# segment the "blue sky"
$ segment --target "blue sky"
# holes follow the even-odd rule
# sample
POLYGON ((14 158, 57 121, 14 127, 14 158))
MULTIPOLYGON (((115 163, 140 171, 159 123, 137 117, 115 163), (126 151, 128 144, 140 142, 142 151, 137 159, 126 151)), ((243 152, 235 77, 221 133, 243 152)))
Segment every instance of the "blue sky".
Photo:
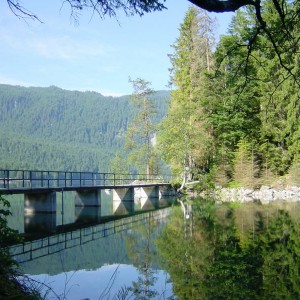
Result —
MULTIPOLYGON (((21 4, 39 16, 43 23, 21 20, 14 16, 8 8, 6 1, 0 1, 0 54, 1 58, 0 71, 0 83, 27 86, 38 86, 43 87, 53 85, 69 90, 94 91, 107 95, 118 96, 132 93, 132 86, 128 81, 129 76, 133 79, 142 78, 152 83, 152 87, 156 90, 167 89, 170 65, 168 54, 173 52, 171 46, 179 35, 178 29, 190 4, 187 0, 166 0, 168 10, 148 14, 144 16, 126 17, 120 12, 117 19, 106 17, 103 21, 97 16, 92 16, 92 12, 83 12, 79 19, 79 24, 75 25, 70 16, 70 11, 67 5, 62 6, 62 0, 43 1, 39 0, 23 0, 21 4)), ((225 33, 232 14, 226 14, 217 15, 219 23, 218 33, 225 33)))

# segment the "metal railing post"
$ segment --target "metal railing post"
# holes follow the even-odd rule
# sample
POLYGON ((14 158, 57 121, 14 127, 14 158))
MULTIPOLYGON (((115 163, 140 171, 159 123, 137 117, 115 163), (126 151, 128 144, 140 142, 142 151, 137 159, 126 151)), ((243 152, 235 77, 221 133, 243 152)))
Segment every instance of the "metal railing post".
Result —
POLYGON ((9 174, 9 170, 7 170, 7 189, 9 189, 9 176, 10 178, 9 174))
POLYGON ((4 170, 3 171, 3 180, 2 178, 3 182, 3 188, 6 188, 6 172, 8 171, 4 170))

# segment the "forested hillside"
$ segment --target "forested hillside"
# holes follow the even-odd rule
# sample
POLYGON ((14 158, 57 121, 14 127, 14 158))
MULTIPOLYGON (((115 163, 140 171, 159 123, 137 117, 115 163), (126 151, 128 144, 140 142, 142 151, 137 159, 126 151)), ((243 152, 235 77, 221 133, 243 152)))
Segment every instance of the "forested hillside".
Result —
MULTIPOLYGON (((124 146, 124 135, 130 122, 135 114, 135 107, 130 105, 130 96, 114 97, 107 97, 95 92, 88 92, 68 91, 53 86, 46 88, 31 87, 27 88, 18 86, 0 85, 0 136, 0 168, 21 169, 27 168, 45 170, 99 171, 104 172, 109 171, 109 163, 117 151, 124 146)), ((157 113, 153 122, 159 122, 166 112, 166 101, 169 97, 169 91, 160 91, 155 93, 154 97, 157 113)))

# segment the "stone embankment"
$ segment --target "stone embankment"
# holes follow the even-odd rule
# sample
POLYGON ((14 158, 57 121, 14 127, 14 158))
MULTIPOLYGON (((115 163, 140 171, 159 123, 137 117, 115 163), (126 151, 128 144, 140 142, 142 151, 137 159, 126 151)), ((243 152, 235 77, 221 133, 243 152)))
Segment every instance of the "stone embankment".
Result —
POLYGON ((294 186, 288 186, 284 188, 280 189, 276 189, 270 186, 263 186, 259 189, 241 188, 223 188, 216 190, 216 195, 215 195, 217 199, 223 202, 244 202, 259 201, 264 204, 270 203, 270 202, 279 200, 284 201, 288 201, 295 202, 300 201, 300 187, 294 186))

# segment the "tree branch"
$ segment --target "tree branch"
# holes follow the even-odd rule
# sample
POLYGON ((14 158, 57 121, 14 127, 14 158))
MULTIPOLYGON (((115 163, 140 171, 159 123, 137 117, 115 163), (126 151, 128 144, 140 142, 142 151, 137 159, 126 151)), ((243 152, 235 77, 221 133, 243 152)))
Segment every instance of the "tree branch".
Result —
POLYGON ((116 17, 117 10, 123 11, 126 16, 131 16, 136 14, 140 16, 144 15, 144 14, 156 11, 160 11, 167 8, 163 5, 166 0, 126 0, 128 1, 122 0, 64 0, 65 3, 66 1, 70 6, 74 15, 74 11, 80 11, 84 9, 91 9, 95 12, 102 18, 106 15, 110 17, 116 17))
POLYGON ((215 12, 219 13, 224 12, 233 12, 237 10, 242 7, 249 5, 254 5, 255 7, 255 1, 253 0, 229 0, 225 1, 219 0, 189 0, 190 2, 199 7, 203 9, 211 12, 215 12))
POLYGON ((29 18, 35 21, 38 21, 42 23, 42 21, 34 14, 22 6, 18 1, 14 0, 7 0, 8 5, 13 14, 19 18, 29 18))

